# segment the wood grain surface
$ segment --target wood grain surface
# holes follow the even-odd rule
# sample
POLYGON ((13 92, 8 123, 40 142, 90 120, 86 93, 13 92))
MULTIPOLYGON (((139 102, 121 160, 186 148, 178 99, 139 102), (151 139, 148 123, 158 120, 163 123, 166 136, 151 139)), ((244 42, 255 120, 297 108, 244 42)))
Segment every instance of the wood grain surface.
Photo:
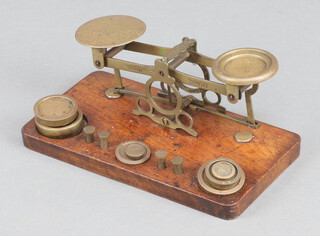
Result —
MULTIPOLYGON (((232 219, 240 215, 299 155, 300 147, 300 135, 263 123, 259 129, 253 129, 208 113, 196 111, 188 111, 194 117, 194 129, 200 134, 195 138, 180 130, 174 130, 157 125, 147 117, 133 115, 132 111, 136 106, 136 96, 126 95, 118 99, 108 99, 104 94, 107 88, 114 87, 116 83, 113 75, 105 72, 94 72, 86 77, 65 93, 75 98, 87 119, 89 124, 95 126, 97 131, 107 130, 111 132, 110 143, 107 150, 99 149, 97 133, 93 144, 86 143, 82 133, 74 137, 60 140, 47 138, 39 134, 35 127, 34 119, 30 120, 22 129, 22 134, 25 146, 30 149, 104 176, 114 179, 204 212, 225 219, 232 219), (239 192, 226 196, 211 195, 204 192, 199 189, 196 175, 198 170, 203 163, 219 157, 230 158, 238 163, 244 170, 246 177, 245 184, 239 192), (144 142, 151 148, 152 154, 151 158, 143 164, 135 166, 128 166, 117 161, 115 157, 115 149, 120 143, 131 140, 138 140, 144 142), (168 153, 167 162, 167 168, 163 170, 158 170, 156 165, 155 150, 165 149, 168 153), (172 172, 173 167, 170 161, 175 156, 184 156, 184 174, 176 175, 172 172), (251 131, 255 137, 250 143, 237 143, 234 139, 234 134, 239 131, 251 131)), ((144 92, 144 85, 124 78, 124 86, 144 92)))

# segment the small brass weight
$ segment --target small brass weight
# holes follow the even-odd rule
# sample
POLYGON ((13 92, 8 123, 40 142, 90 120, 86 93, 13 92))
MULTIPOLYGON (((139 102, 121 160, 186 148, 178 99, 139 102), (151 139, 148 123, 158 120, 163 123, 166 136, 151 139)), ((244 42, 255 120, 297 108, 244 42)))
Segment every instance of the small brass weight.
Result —
POLYGON ((148 117, 158 124, 174 129, 181 129, 193 136, 199 135, 193 128, 193 118, 188 112, 188 108, 213 114, 232 120, 253 128, 258 128, 259 124, 254 118, 251 96, 256 93, 259 83, 271 78, 277 71, 278 65, 276 58, 267 51, 251 48, 242 48, 229 51, 221 55, 215 59, 198 53, 196 40, 183 37, 182 42, 171 48, 156 46, 134 41, 145 32, 147 26, 140 20, 132 16, 114 15, 94 19, 80 26, 76 33, 76 38, 79 43, 92 48, 93 62, 96 68, 101 69, 105 67, 113 68, 117 82, 117 86, 106 91, 106 96, 111 99, 119 98, 125 94, 137 95, 137 107, 132 111, 136 115, 143 115, 148 117), (145 85, 144 93, 127 88, 123 86, 120 70, 138 73, 150 76, 145 85), (123 50, 127 50, 161 57, 154 61, 154 65, 145 65, 113 58, 123 50), (228 101, 233 104, 237 103, 242 98, 244 93, 248 118, 244 119, 225 114, 226 109, 220 105, 222 95, 226 96, 228 101), (176 69, 185 61, 199 66, 203 73, 203 78, 198 77, 181 72, 176 69), (154 83, 160 83, 161 90, 155 96, 150 92, 154 83), (215 93, 217 97, 217 102, 210 102, 206 95, 208 91, 215 93), (212 70, 213 74, 219 82, 210 81, 208 67, 212 70), (180 89, 184 91, 186 95, 182 95, 180 89))

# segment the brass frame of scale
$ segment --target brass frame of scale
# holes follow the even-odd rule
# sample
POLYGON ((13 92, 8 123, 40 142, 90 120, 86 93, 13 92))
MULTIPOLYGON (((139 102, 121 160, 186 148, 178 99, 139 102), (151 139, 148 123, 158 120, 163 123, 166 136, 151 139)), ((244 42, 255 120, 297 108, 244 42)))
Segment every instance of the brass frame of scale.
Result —
POLYGON ((134 114, 147 116, 160 125, 174 129, 181 129, 193 136, 199 135, 193 128, 193 117, 185 110, 188 108, 206 112, 235 121, 253 128, 259 128, 259 123, 255 121, 254 116, 251 96, 257 91, 259 83, 270 78, 277 72, 278 66, 276 58, 270 53, 260 49, 246 48, 236 49, 225 53, 214 59, 197 53, 197 44, 196 40, 185 37, 181 43, 171 48, 156 46, 134 41, 142 35, 146 29, 145 23, 135 17, 120 15, 113 15, 94 19, 80 26, 76 33, 76 38, 79 43, 92 48, 93 61, 96 68, 100 69, 107 67, 114 69, 117 86, 106 91, 106 96, 110 98, 118 98, 125 94, 130 94, 138 96, 137 103, 137 108, 133 110, 134 114), (139 92, 123 86, 120 70, 128 71, 151 76, 145 83, 145 93, 139 92), (247 120, 226 114, 225 108, 220 105, 221 95, 225 95, 230 103, 236 104, 244 92, 247 112, 247 120), (154 66, 140 64, 113 58, 113 57, 123 50, 163 57, 155 60, 154 66), (199 65, 205 78, 201 78, 178 71, 177 67, 185 62, 189 62, 199 65), (152 84, 160 81, 161 89, 156 96, 151 93, 152 84), (207 90, 213 92, 217 95, 217 103, 210 102, 206 95, 207 90), (210 81, 208 67, 212 69, 213 74, 221 83, 210 81), (178 89, 184 90, 190 95, 182 96, 178 89), (201 100, 191 94, 200 94, 201 100), (162 104, 168 104, 174 107, 168 108, 162 104))

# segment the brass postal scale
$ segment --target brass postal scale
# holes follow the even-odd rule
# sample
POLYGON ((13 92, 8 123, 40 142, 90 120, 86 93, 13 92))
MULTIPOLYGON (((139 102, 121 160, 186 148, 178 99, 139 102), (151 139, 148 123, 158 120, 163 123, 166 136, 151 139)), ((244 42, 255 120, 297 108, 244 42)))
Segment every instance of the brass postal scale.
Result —
POLYGON ((41 99, 34 105, 34 118, 23 127, 22 132, 25 146, 31 149, 99 174, 117 180, 218 217, 225 219, 232 219, 238 216, 299 156, 300 146, 300 137, 296 134, 255 120, 253 110, 252 97, 257 91, 260 83, 270 78, 277 72, 278 66, 276 58, 270 52, 253 48, 242 48, 229 51, 215 58, 200 54, 197 50, 197 41, 186 37, 172 48, 152 45, 136 41, 146 30, 145 24, 135 17, 118 15, 95 18, 80 26, 75 35, 78 42, 92 49, 93 64, 97 69, 113 68, 115 75, 101 71, 93 72, 62 95, 51 95, 41 99), (124 50, 156 56, 155 60, 148 65, 122 60, 120 53, 124 50), (221 104, 224 99, 235 105, 240 100, 245 100, 247 116, 245 117, 227 111, 221 104), (127 71, 149 76, 144 85, 122 77, 120 71, 127 71), (199 77, 182 72, 178 67, 184 63, 193 64, 201 69, 203 76, 199 77), (213 103, 207 95, 208 91, 216 95, 216 99, 213 103), (216 80, 210 79, 211 72, 216 80))

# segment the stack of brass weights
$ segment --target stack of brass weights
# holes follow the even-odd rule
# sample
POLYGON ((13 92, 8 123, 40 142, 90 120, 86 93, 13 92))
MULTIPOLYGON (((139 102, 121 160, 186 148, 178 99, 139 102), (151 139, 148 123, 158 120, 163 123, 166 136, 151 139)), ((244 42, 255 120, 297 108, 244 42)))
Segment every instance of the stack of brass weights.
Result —
POLYGON ((36 127, 39 133, 47 137, 52 138, 56 138, 61 139, 70 137, 74 136, 78 134, 82 131, 84 125, 84 121, 83 114, 78 105, 76 101, 72 98, 68 96, 64 95, 51 95, 41 99, 35 103, 34 107, 35 121, 36 127))
POLYGON ((207 162, 202 165, 198 171, 197 180, 198 178, 199 187, 204 191, 210 194, 227 195, 235 193, 241 189, 244 184, 245 180, 245 176, 244 172, 240 166, 234 161, 230 159, 226 158, 218 158, 207 162))

